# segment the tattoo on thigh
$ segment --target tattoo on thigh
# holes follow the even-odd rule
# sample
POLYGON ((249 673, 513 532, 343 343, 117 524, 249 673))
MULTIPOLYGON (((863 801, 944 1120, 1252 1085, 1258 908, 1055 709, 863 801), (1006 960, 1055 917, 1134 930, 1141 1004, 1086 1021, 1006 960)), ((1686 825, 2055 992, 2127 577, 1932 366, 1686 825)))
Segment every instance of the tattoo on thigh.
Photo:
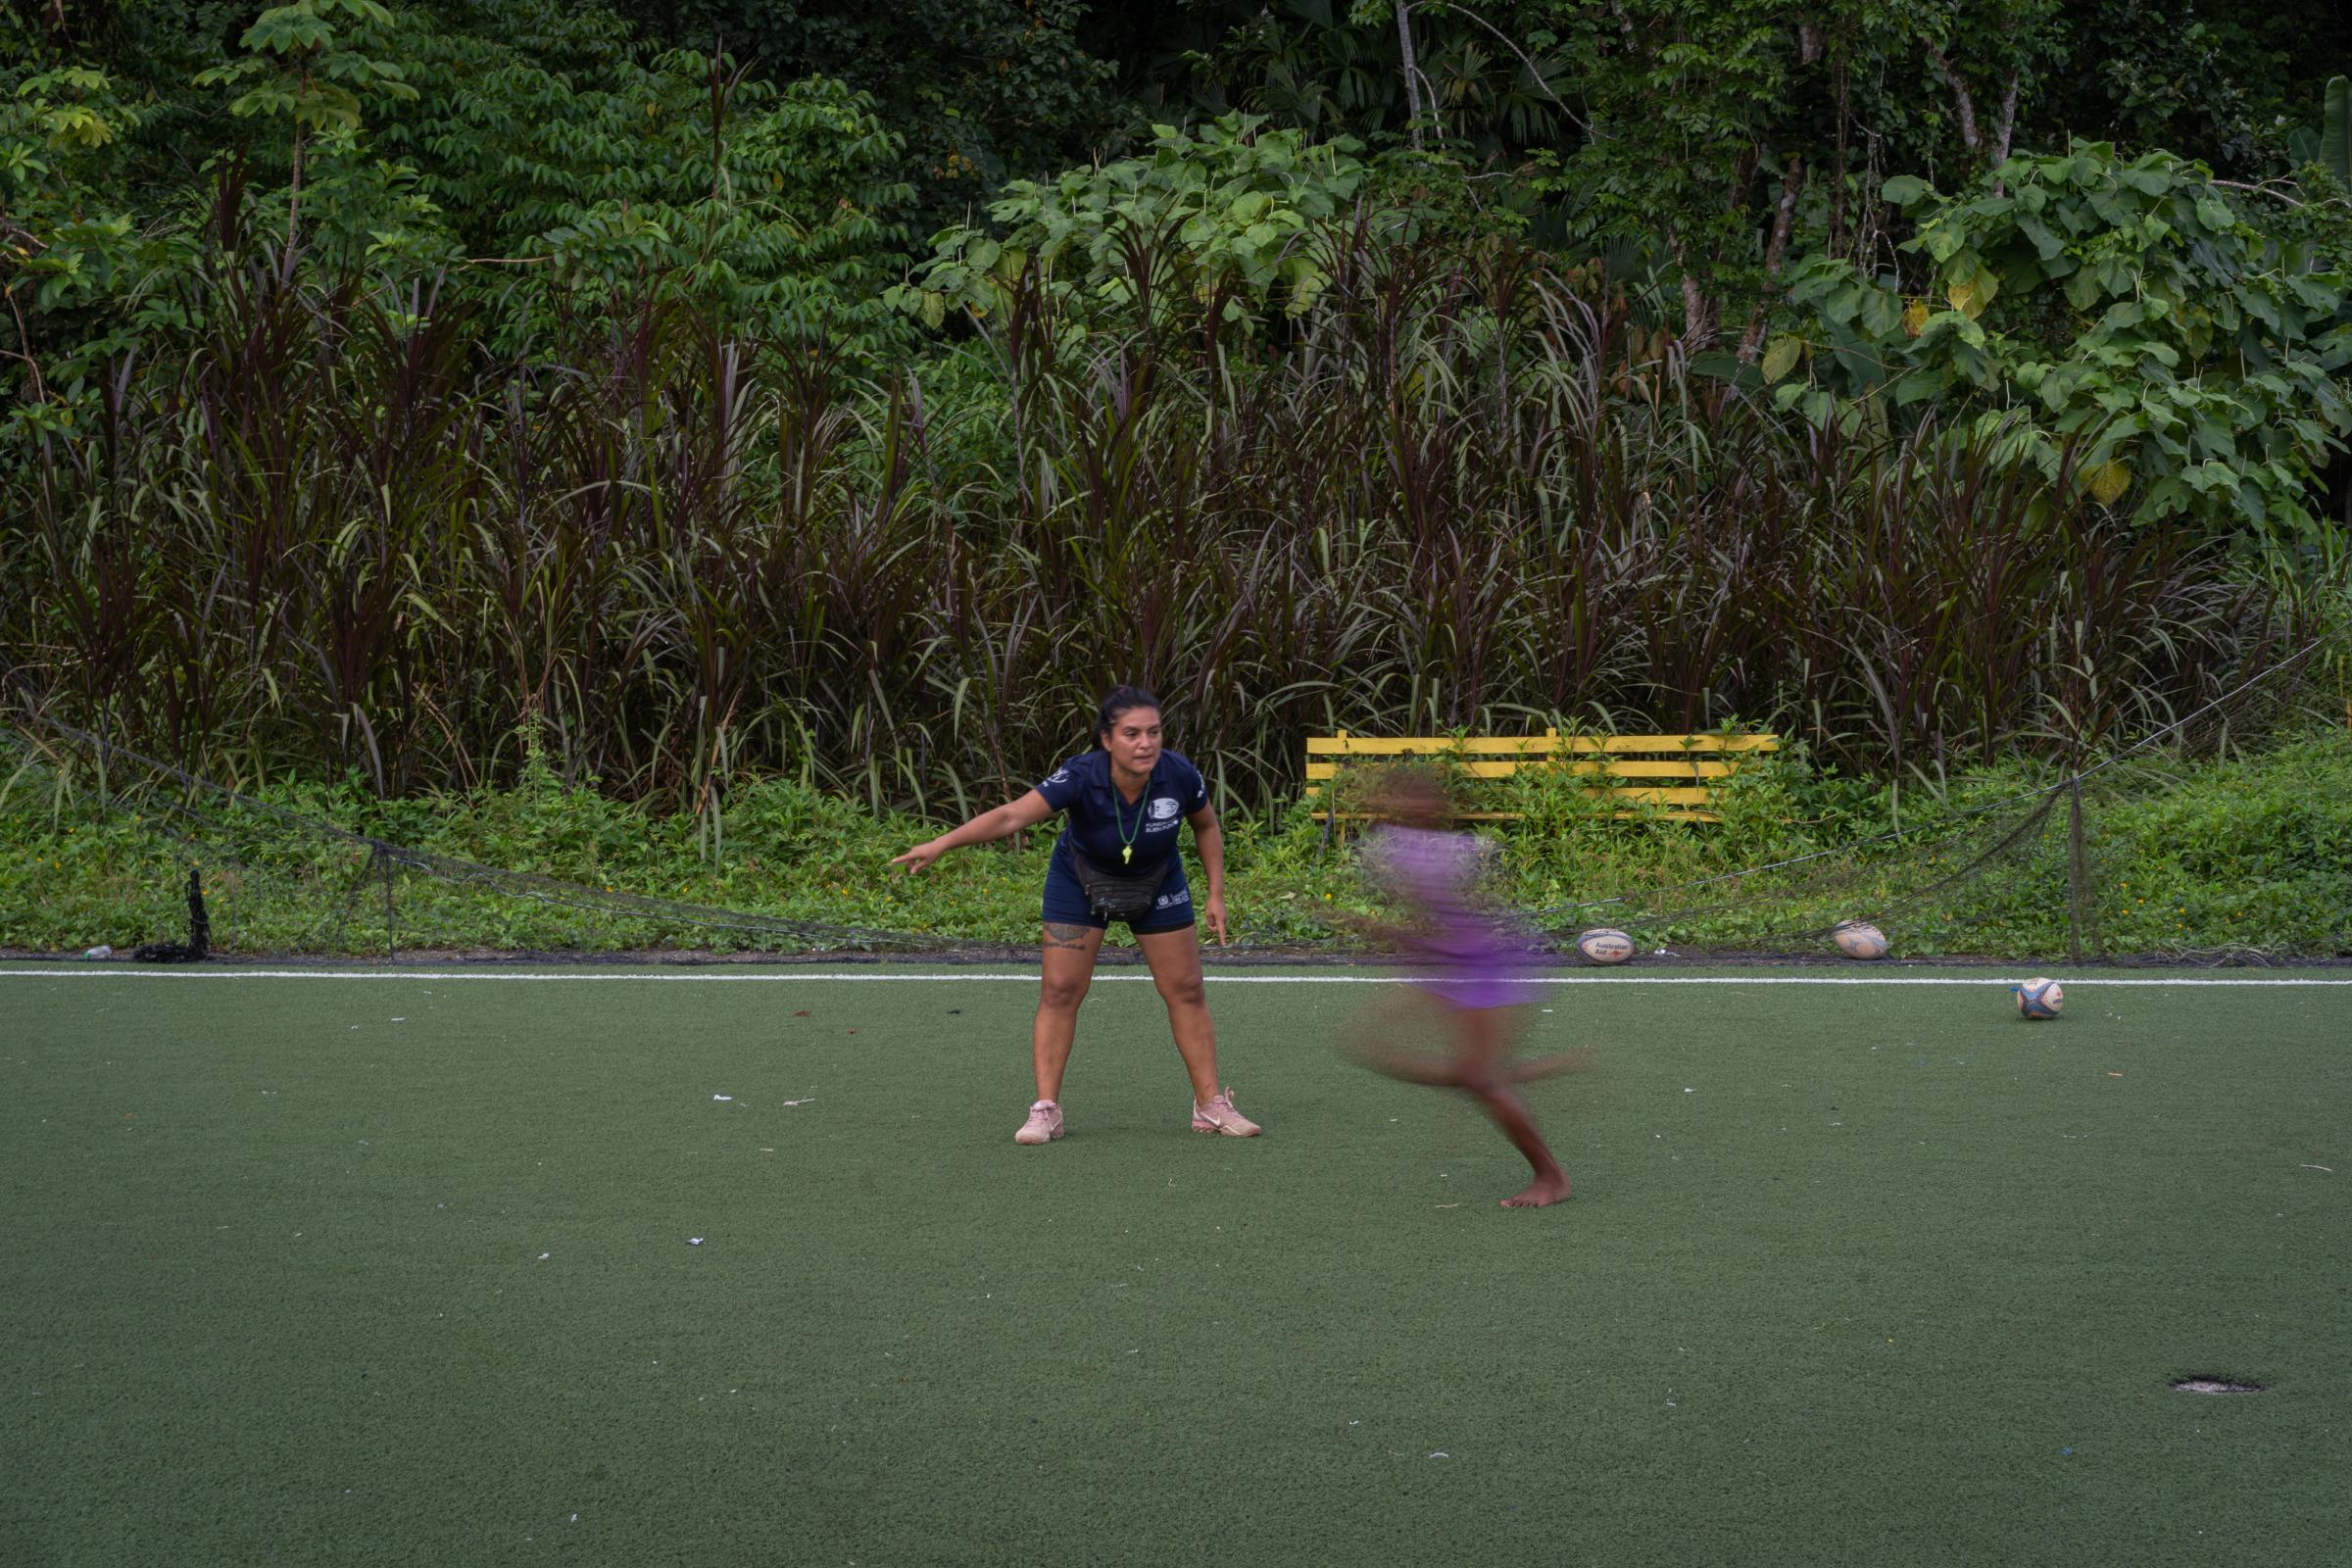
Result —
POLYGON ((1043 947, 1049 950, 1085 951, 1094 928, 1088 925, 1057 922, 1045 922, 1043 947))

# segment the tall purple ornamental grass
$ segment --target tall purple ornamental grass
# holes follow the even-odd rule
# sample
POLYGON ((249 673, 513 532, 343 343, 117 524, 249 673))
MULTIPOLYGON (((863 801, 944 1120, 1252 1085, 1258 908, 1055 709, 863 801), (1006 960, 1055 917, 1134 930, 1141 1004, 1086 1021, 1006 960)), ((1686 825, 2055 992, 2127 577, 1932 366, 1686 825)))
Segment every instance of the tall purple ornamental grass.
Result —
MULTIPOLYGON (((463 305, 311 284, 265 253, 221 254, 192 288, 181 354, 128 365, 108 387, 102 428, 38 444, 0 497, 0 634, 16 666, 8 697, 224 778, 354 768, 387 795, 511 779, 529 725, 566 775, 699 809, 742 772, 785 771, 880 805, 963 811, 1019 788, 1077 743, 1097 690, 1129 679, 1168 696, 1178 743, 1234 802, 1264 805, 1294 790, 1305 734, 1778 726, 1851 769, 1921 777, 2015 748, 2071 752, 2150 728, 2241 677, 2297 637, 2295 601, 2231 570, 2227 544, 2129 528, 2056 478, 1994 462, 1993 444, 1927 426, 1866 438, 1806 430, 1688 367, 1679 350, 1518 249, 1377 245, 1360 233, 1333 239, 1331 289, 1303 318, 1251 327, 1146 302, 1126 321, 1081 318, 1032 269, 952 375, 936 365, 872 384, 848 378, 823 343, 733 339, 675 296, 656 295, 624 318, 574 320, 529 364, 493 362, 483 321, 463 305)), ((1129 257, 1147 285, 1165 269, 1141 245, 1129 257)))

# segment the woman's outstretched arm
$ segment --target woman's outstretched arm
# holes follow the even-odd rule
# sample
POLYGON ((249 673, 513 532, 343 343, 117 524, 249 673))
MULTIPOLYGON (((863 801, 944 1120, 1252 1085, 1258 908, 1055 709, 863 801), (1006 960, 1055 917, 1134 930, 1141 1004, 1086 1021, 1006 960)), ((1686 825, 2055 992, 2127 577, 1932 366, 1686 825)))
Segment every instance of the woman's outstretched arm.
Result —
POLYGON ((1045 821, 1057 810, 1035 789, 1003 806, 975 816, 958 827, 898 856, 889 863, 906 865, 910 872, 920 871, 948 850, 1005 838, 1022 828, 1045 821))

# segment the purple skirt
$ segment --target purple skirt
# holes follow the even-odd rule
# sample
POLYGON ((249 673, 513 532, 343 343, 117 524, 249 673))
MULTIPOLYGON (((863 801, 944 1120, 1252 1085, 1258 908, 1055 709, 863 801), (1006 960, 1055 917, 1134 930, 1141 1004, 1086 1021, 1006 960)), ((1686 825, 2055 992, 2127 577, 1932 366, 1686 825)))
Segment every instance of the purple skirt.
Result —
POLYGON ((1524 938, 1487 923, 1458 916, 1409 942, 1407 951, 1413 960, 1439 972, 1414 979, 1414 986, 1453 1007, 1468 1010, 1524 1004, 1534 999, 1535 987, 1526 979, 1532 955, 1524 938))

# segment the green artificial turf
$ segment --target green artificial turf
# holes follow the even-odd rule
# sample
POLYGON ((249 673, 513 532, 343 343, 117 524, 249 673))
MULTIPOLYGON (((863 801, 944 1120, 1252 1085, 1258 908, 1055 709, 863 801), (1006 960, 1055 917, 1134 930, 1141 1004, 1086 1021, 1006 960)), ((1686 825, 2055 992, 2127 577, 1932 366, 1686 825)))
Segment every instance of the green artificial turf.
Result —
POLYGON ((1531 1014, 1532 1050, 1598 1042, 1599 1066, 1532 1092, 1577 1196, 1541 1213, 1496 1210, 1525 1169, 1468 1104, 1349 1067, 1331 1049, 1342 1026, 1407 1018, 1395 988, 1244 983, 1211 988, 1230 1080, 1268 1135, 1250 1144, 1190 1134, 1184 1082, 1149 985, 1098 985, 1064 1097, 1071 1137, 1043 1151, 1009 1142, 1027 1100, 1027 985, 951 981, 145 979, 0 976, 0 1193, 9 1329, 0 1358, 0 1562, 34 1564, 316 1562, 832 1563, 1386 1562, 2316 1563, 2342 1552, 2352 1449, 2352 988, 2124 988, 2074 977, 2062 1021, 2024 1024, 2000 986, 1559 986, 1531 1014), (2264 1381, 2263 1395, 2201 1398, 2167 1391, 2191 1372, 2264 1381))

